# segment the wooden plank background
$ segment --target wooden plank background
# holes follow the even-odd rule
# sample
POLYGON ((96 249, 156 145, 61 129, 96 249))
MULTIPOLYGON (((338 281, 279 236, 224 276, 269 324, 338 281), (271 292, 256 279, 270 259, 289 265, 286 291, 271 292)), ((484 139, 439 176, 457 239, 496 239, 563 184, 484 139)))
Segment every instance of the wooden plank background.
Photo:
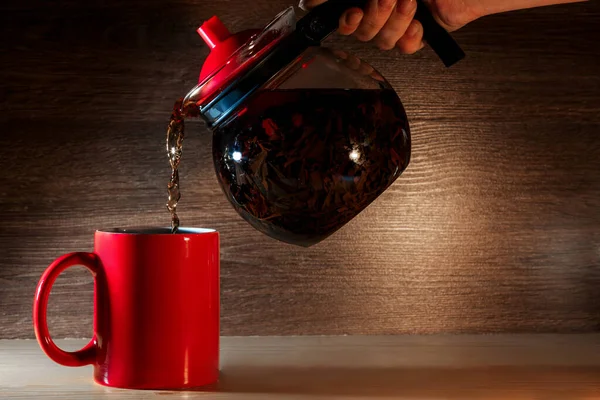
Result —
MULTIPOLYGON (((182 173, 181 219, 184 225, 217 228, 222 234, 222 331, 224 335, 321 334, 376 334, 448 332, 587 332, 600 330, 600 3, 592 2, 516 12, 480 19, 455 34, 469 58, 447 71, 428 49, 412 57, 378 50, 351 39, 334 37, 329 45, 351 51, 376 66, 400 94, 410 118, 414 145, 411 165, 395 185, 352 222, 328 240, 307 250, 282 244, 257 233, 234 212, 220 191, 212 168, 209 131, 197 122, 186 137, 182 173)), ((35 285, 44 268, 56 257, 68 251, 91 251, 94 228, 133 225, 167 225, 166 186, 169 170, 164 147, 165 124, 174 100, 193 86, 207 50, 194 30, 205 18, 218 14, 233 31, 262 25, 290 3, 285 0, 230 1, 170 0, 75 1, 9 0, 0 4, 0 25, 2 32, 0 107, 0 338, 32 338, 31 310, 35 285)), ((61 275, 51 296, 50 325, 55 337, 90 337, 93 279, 79 267, 61 275)))

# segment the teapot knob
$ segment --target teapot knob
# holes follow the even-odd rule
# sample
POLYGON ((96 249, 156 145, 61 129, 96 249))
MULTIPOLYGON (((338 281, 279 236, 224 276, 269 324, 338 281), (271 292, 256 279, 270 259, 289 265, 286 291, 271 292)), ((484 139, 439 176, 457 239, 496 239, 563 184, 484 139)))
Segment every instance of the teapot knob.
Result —
POLYGON ((227 28, 216 15, 207 20, 197 29, 198 34, 199 34, 210 49, 214 49, 219 43, 223 42, 231 36, 231 35, 227 28))
MULTIPOLYGON (((210 50, 210 52, 203 65, 200 73, 199 82, 201 82, 216 70, 225 66, 232 55, 237 50, 255 34, 260 31, 255 29, 251 29, 232 34, 217 16, 213 16, 207 20, 196 30, 210 50)), ((235 65, 229 65, 228 68, 235 69, 235 65)))

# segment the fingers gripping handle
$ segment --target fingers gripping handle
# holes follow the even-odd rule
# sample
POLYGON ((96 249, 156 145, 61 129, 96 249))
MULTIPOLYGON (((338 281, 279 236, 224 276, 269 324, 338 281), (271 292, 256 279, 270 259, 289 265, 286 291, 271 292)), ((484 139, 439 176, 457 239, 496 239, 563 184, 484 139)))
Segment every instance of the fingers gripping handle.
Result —
MULTIPOLYGON (((316 44, 321 42, 338 28, 339 19, 344 12, 349 9, 355 7, 364 9, 368 0, 329 0, 324 3, 316 7, 304 17, 298 21, 297 28, 305 36, 316 44)), ((448 68, 465 57, 465 54, 458 44, 453 38, 434 18, 429 9, 423 0, 417 0, 417 11, 415 17, 422 24, 424 31, 424 38, 448 68)))
POLYGON ((33 313, 33 320, 36 337, 42 349, 53 361, 66 366, 81 366, 95 363, 96 357, 96 339, 95 334, 91 341, 82 349, 74 352, 68 352, 61 349, 55 344, 50 335, 47 322, 47 309, 49 296, 52 286, 60 274, 66 269, 72 266, 79 265, 85 266, 92 274, 95 281, 99 267, 98 259, 96 255, 92 253, 80 252, 66 254, 54 261, 46 270, 40 279, 35 293, 33 313))

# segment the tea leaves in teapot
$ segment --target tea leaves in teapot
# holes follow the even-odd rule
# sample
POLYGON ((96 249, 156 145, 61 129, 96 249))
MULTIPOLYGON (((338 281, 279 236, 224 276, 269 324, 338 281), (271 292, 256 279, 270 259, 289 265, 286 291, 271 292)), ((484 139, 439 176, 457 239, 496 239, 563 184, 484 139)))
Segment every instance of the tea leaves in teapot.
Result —
POLYGON ((244 111, 214 130, 213 152, 216 171, 223 190, 239 214, 259 231, 284 242, 305 246, 309 246, 326 238, 357 215, 398 178, 410 161, 410 139, 407 117, 394 90, 295 89, 262 91, 246 102, 244 111))

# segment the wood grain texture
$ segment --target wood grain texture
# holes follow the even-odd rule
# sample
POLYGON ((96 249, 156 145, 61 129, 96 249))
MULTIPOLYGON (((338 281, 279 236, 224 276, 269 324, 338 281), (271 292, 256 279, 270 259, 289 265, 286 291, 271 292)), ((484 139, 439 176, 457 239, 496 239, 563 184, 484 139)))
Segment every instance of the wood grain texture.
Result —
MULTIPOLYGON (((192 124, 184 145, 180 215, 183 225, 213 227, 222 233, 222 333, 226 335, 369 334, 460 332, 591 332, 600 330, 600 55, 600 2, 592 2, 537 9, 484 18, 455 33, 469 59, 446 71, 428 48, 413 57, 377 50, 348 38, 333 37, 330 46, 346 49, 371 63, 389 79, 405 104, 412 128, 413 154, 409 169, 386 193, 332 238, 308 250, 275 242, 254 231, 228 206, 214 176, 210 153, 210 132, 200 123, 192 124)), ((283 0, 231 1, 210 2, 201 0, 45 1, 4 1, 0 6, 0 25, 2 30, 0 106, 0 338, 32 338, 31 310, 35 284, 46 266, 65 251, 91 251, 94 228, 133 225, 167 225, 166 188, 169 171, 164 146, 165 125, 174 100, 193 86, 207 51, 194 30, 205 19, 216 13, 235 31, 261 25, 290 3, 283 0)), ((51 295, 50 326, 55 337, 90 337, 93 281, 83 269, 65 272, 51 295)))
MULTIPOLYGON (((474 335, 303 337, 224 337, 221 344, 220 380, 216 385, 194 391, 137 391, 108 388, 93 383, 91 367, 68 368, 55 364, 43 354, 34 340, 0 340, 0 397, 15 399, 35 398, 84 399, 206 398, 227 400, 270 399, 394 399, 532 399, 553 398, 562 399, 600 399, 600 335, 536 335, 474 335)), ((80 340, 62 340, 58 345, 69 350, 76 350, 88 343, 80 340)))

